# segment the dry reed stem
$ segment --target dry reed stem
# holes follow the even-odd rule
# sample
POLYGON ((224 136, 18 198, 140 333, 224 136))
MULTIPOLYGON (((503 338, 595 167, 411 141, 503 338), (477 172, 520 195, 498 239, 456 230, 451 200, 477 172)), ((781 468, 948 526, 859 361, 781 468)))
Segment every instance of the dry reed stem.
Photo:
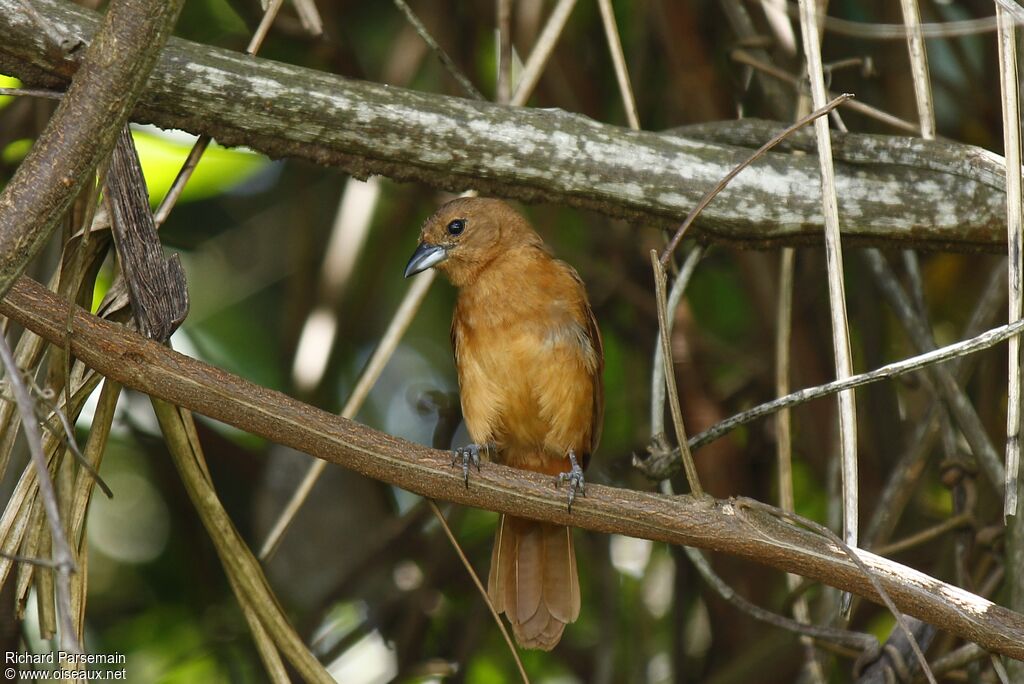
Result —
MULTIPOLYGON (((837 379, 842 380, 853 375, 849 335, 838 211, 828 120, 820 116, 814 122, 817 139, 821 178, 822 209, 825 223, 825 243, 834 354, 837 379)), ((839 427, 840 435, 843 509, 843 539, 851 547, 857 547, 859 498, 858 486, 856 409, 853 391, 838 394, 839 427)), ((826 105, 826 93, 822 67, 816 3, 812 0, 800 0, 802 36, 813 105, 817 110, 826 105)))
POLYGON ((704 495, 688 444, 676 385, 671 343, 668 330, 668 318, 666 296, 666 276, 656 250, 652 249, 650 255, 654 276, 657 310, 666 388, 682 462, 691 493, 699 498, 704 495))
POLYGON ((404 15, 414 29, 438 58, 442 65, 455 80, 469 97, 482 101, 486 99, 465 75, 461 72, 447 53, 436 41, 412 10, 404 0, 394 0, 395 5, 404 15))
MULTIPOLYGON (((1007 192, 1007 235, 1009 259, 1008 292, 1008 321, 1012 323, 1022 317, 1022 270, 1024 266, 1022 251, 1021 175, 1020 116, 1018 98, 1016 35, 1008 14, 1001 5, 997 4, 996 13, 999 26, 998 37, 1004 146, 1007 192)), ((1017 514, 1017 481, 1020 456, 1021 401, 1020 343, 1018 337, 1009 342, 1008 357, 1008 379, 1006 460, 1004 502, 1004 519, 1017 514)))
POLYGON ((509 103, 515 106, 525 105, 534 89, 576 3, 576 0, 559 0, 544 26, 520 74, 518 84, 509 103))
POLYGON ((433 499, 425 498, 425 499, 457 554, 460 560, 466 569, 498 627, 511 653, 524 684, 529 684, 529 678, 516 648, 502 620, 496 611, 487 591, 483 586, 478 576, 453 533, 444 515, 433 499))
POLYGON ((598 0, 605 35, 614 66, 619 89, 628 122, 631 128, 635 130, 640 130, 638 114, 630 80, 626 66, 620 38, 612 6, 610 0, 598 0))
MULTIPOLYGON (((665 434, 665 412, 666 388, 664 375, 665 371, 662 342, 659 336, 654 346, 652 369, 651 394, 651 416, 650 420, 652 436, 665 434)), ((697 265, 707 251, 705 247, 697 244, 689 253, 672 284, 667 298, 666 309, 667 313, 666 326, 670 340, 673 330, 678 306, 697 265)))
MULTIPOLYGON (((776 318, 775 361, 775 396, 784 396, 790 392, 789 376, 791 356, 790 351, 792 328, 793 283, 795 260, 794 248, 783 248, 780 255, 776 318)), ((775 421, 776 441, 777 473, 779 496, 779 507, 788 511, 795 511, 792 464, 792 437, 791 414, 787 408, 777 412, 775 421)), ((812 682, 823 683, 825 678, 821 665, 816 657, 811 638, 805 635, 800 638, 806 652, 804 672, 812 682)), ((812 624, 809 605, 805 595, 801 594, 792 602, 792 616, 801 624, 812 624)), ((787 572, 786 584, 790 592, 794 592, 801 582, 799 576, 787 572)))
POLYGON ((61 649, 68 652, 81 653, 81 647, 72 615, 71 586, 71 575, 76 571, 73 554, 67 540, 64 525, 61 519, 56 493, 51 478, 33 402, 5 337, 0 335, 0 358, 17 401, 23 429, 28 445, 42 503, 49 526, 52 543, 53 560, 58 572, 56 587, 57 611, 59 620, 61 649))
POLYGON ((249 606, 256 614, 263 627, 304 681, 331 684, 334 680, 312 654, 294 630, 277 601, 257 561, 243 541, 220 501, 207 472, 201 445, 194 437, 194 426, 186 425, 192 421, 191 412, 152 396, 151 400, 168 449, 193 504, 214 544, 226 573, 232 579, 232 588, 240 590, 236 595, 240 604, 249 606))
POLYGON ((922 35, 919 9, 917 0, 900 0, 904 21, 906 27, 908 48, 921 134, 926 139, 935 139, 935 116, 930 81, 926 48, 922 35))
MULTIPOLYGON (((384 369, 419 309, 437 274, 431 270, 416 278, 405 294, 389 325, 359 378, 340 415, 351 420, 362 406, 384 369)), ((274 553, 288 527, 307 498, 313 487, 327 465, 326 461, 315 459, 306 474, 272 527, 259 551, 260 560, 265 561, 274 553)))

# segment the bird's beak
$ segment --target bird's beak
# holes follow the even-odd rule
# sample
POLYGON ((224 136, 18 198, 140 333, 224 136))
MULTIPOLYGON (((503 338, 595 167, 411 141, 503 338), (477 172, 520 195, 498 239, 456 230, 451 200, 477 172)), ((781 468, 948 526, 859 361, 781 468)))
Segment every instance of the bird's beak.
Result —
POLYGON ((448 255, 444 247, 421 242, 411 257, 406 267, 404 275, 407 277, 419 273, 440 263, 446 259, 448 255))

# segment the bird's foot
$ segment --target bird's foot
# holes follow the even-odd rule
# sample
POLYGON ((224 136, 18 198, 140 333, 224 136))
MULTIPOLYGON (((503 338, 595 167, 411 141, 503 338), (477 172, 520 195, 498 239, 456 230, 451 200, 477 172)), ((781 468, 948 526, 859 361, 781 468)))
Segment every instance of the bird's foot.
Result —
POLYGON ((481 451, 487 452, 489 449, 489 445, 468 444, 464 446, 454 449, 451 464, 453 466, 461 464, 466 487, 468 488, 468 480, 470 464, 475 465, 479 473, 480 470, 481 460, 480 456, 481 451))
POLYGON ((586 497, 584 473, 578 463, 574 452, 570 451, 568 456, 571 466, 569 471, 560 473, 555 480, 555 485, 557 489, 563 482, 567 484, 568 511, 571 513, 571 508, 577 492, 586 497))

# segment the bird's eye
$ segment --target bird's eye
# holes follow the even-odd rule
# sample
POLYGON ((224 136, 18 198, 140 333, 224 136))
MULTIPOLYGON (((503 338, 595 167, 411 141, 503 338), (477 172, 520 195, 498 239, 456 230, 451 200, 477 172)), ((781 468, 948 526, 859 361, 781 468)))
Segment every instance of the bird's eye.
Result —
POLYGON ((464 219, 455 219, 450 222, 447 226, 447 230, 448 234, 455 236, 460 235, 465 229, 466 223, 464 219))

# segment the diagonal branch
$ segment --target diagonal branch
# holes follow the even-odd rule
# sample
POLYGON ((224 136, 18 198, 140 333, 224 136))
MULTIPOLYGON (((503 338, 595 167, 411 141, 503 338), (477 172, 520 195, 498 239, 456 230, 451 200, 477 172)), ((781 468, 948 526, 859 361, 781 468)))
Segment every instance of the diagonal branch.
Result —
MULTIPOLYGON (((1024 331, 1024 320, 987 330, 970 338, 908 358, 890 363, 870 371, 827 383, 802 389, 759 405, 731 416, 689 439, 689 449, 694 450, 719 438, 738 427, 758 419, 809 401, 852 389, 884 379, 889 379, 947 362, 987 348, 1018 335, 1024 331)), ((649 478, 659 480, 671 477, 678 469, 679 456, 676 450, 652 455, 645 459, 634 457, 634 462, 649 478)), ((990 467, 995 470, 992 479, 995 483, 1002 482, 1002 465, 993 462, 990 467)))
MULTIPOLYGON (((87 50, 67 92, 47 126, 0 196, 0 293, 4 292, 23 272, 28 263, 47 241, 60 218, 83 187, 100 161, 110 154, 117 136, 130 114, 162 47, 170 34, 184 0, 116 0, 111 3, 103 22, 87 50)), ((47 42, 48 33, 38 30, 32 16, 19 1, 1 10, 6 22, 25 31, 35 31, 40 45, 47 42)), ((43 7, 38 11, 65 36, 64 44, 74 44, 78 36, 66 26, 57 24, 43 7)), ((67 69, 72 63, 64 55, 49 51, 49 58, 67 69)))
MULTIPOLYGON (((359 177, 375 174, 456 191, 472 188, 486 194, 571 205, 657 225, 677 223, 712 185, 750 153, 729 141, 696 139, 685 134, 632 131, 562 111, 508 107, 358 81, 171 38, 161 56, 133 118, 215 137, 226 145, 244 144, 272 156, 296 156, 340 167, 359 177)), ((944 141, 923 147, 905 138, 849 134, 836 147, 836 181, 844 240, 862 244, 932 246, 999 251, 1005 250, 1004 171, 1000 158, 973 147, 944 141), (953 161, 935 169, 930 164, 932 147, 953 161)), ((702 216, 697 229, 705 239, 757 246, 772 244, 819 244, 822 225, 820 201, 805 190, 818 175, 816 159, 790 154, 772 154, 744 172, 702 216)), ((18 0, 0 0, 0 72, 17 76, 29 86, 62 86, 72 68, 48 55, 39 32, 16 20, 18 0)), ((57 0, 33 0, 40 13, 61 30, 84 40, 96 30, 97 14, 57 0)))
MULTIPOLYGON (((611 487, 592 486, 588 497, 577 502, 570 515, 546 476, 491 464, 464 486, 461 472, 449 467, 449 454, 416 445, 333 415, 178 353, 77 308, 72 322, 71 350, 79 360, 125 385, 371 477, 429 497, 560 524, 719 551, 815 579, 878 601, 873 585, 841 549, 820 536, 781 521, 762 511, 738 507, 732 502, 683 496, 673 497, 611 487)), ((858 555, 875 574, 900 611, 917 617, 997 653, 1024 660, 1024 616, 912 569, 862 550, 858 555)), ((0 312, 54 343, 64 341, 67 307, 40 284, 23 277, 0 303, 0 312)))

